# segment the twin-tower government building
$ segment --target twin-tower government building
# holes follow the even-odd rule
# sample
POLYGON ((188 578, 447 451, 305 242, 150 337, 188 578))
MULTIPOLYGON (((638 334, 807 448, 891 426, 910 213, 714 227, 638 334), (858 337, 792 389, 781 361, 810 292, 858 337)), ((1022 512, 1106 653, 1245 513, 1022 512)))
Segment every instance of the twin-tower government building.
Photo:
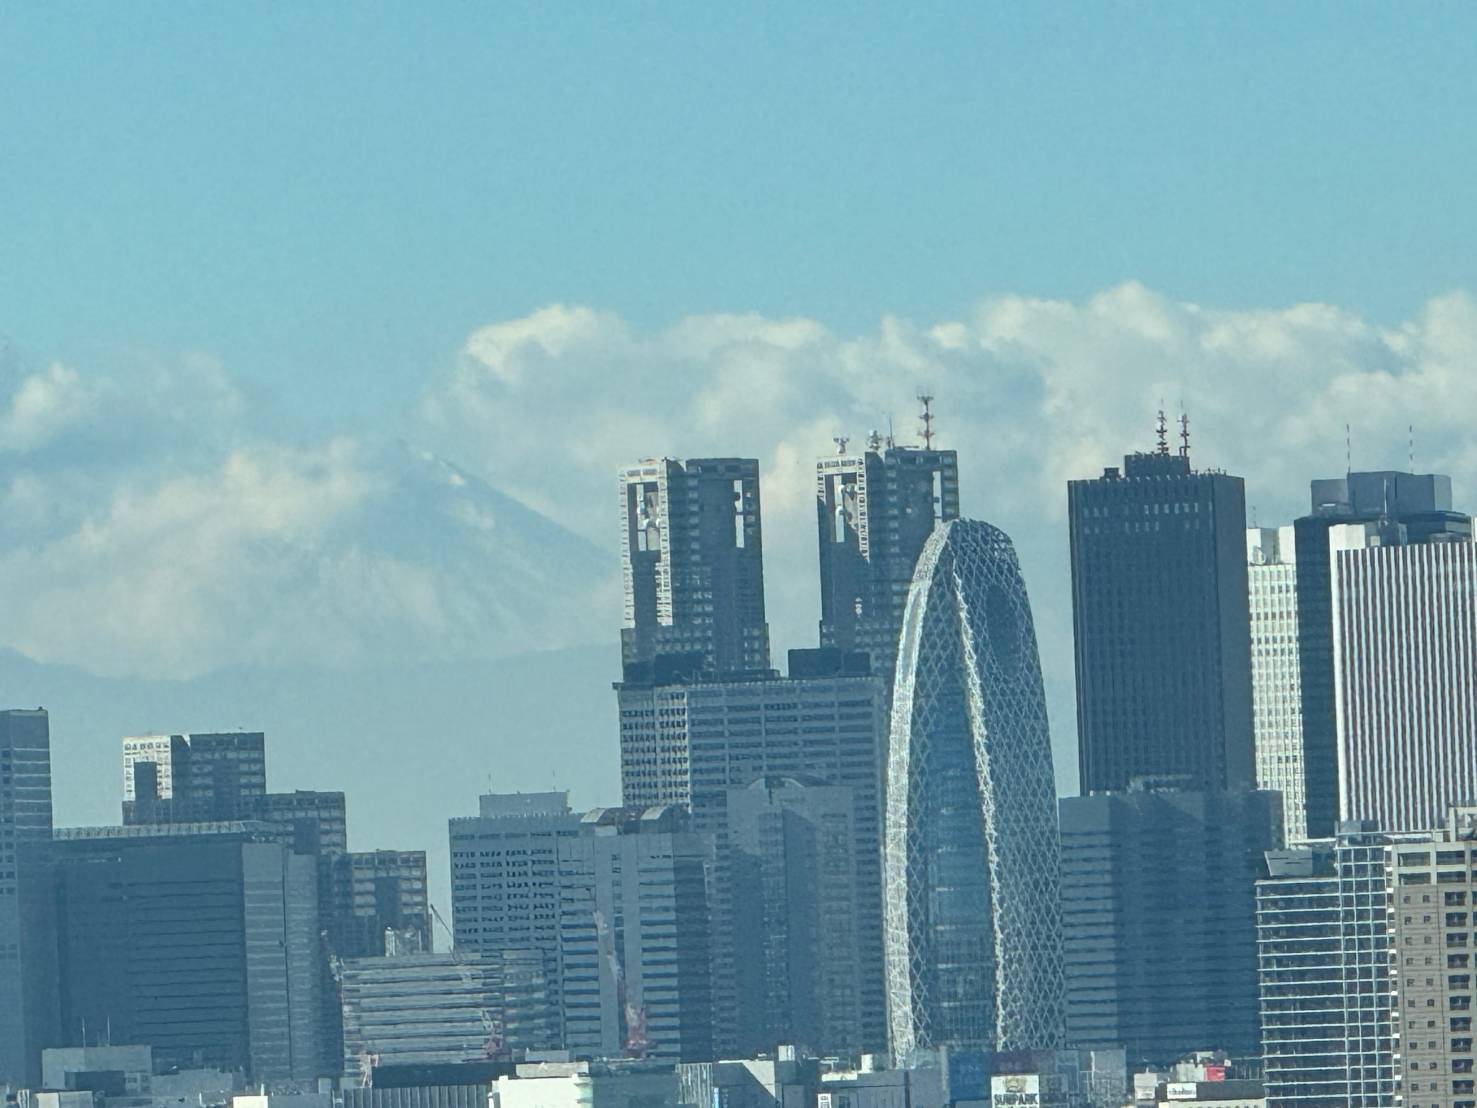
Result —
MULTIPOLYGON (((956 453, 933 448, 927 422, 923 447, 901 447, 874 434, 861 452, 840 451, 816 464, 816 495, 821 596, 820 646, 843 653, 866 652, 890 716, 880 748, 882 965, 888 1044, 898 1059, 941 1046, 1004 1051, 1059 1046, 1064 1026, 1057 811, 1051 750, 1036 638, 1027 594, 1011 539, 990 524, 960 518, 956 453)), ((623 652, 628 675, 682 656, 720 682, 770 664, 764 607, 758 464, 751 459, 658 459, 621 472, 625 593, 623 652)), ((663 748, 666 762, 681 763, 680 752, 663 748)))

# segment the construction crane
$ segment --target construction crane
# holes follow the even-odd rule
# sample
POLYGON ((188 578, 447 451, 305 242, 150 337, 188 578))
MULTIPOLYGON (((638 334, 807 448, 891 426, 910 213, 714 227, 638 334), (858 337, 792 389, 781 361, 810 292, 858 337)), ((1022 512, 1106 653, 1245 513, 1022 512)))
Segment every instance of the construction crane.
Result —
MULTIPOLYGON (((445 933, 449 946, 449 953, 460 977, 470 992, 480 992, 483 988, 482 979, 456 947, 454 934, 433 903, 429 908, 435 921, 445 933)), ((487 1061, 505 1057, 505 1037, 492 1011, 482 1006, 478 1011, 484 1037, 481 1047, 481 1057, 487 1061)))

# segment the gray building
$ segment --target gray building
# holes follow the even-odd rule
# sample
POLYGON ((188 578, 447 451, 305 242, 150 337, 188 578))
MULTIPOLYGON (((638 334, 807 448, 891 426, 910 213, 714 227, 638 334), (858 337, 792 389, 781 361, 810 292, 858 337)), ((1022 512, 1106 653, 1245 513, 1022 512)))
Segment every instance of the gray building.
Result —
POLYGON ((1084 1049, 1124 1045, 1132 1065, 1166 1066, 1196 1050, 1222 1050, 1237 1058, 1258 1054, 1257 946, 1254 882, 1263 871, 1265 852, 1283 846, 1281 795, 1262 791, 1221 792, 1142 787, 1127 792, 1068 798, 1061 800, 1061 893, 1067 999, 1067 1038, 1084 1049))
MULTIPOLYGON (((1403 533, 1407 542, 1419 544, 1472 536, 1471 516, 1452 510, 1451 478, 1442 475, 1384 472, 1351 472, 1344 477, 1311 482, 1311 512, 1294 523, 1298 571, 1297 590, 1304 763, 1308 835, 1317 838, 1331 837, 1340 818, 1340 789, 1335 665, 1331 529, 1348 523, 1383 523, 1387 532, 1403 533)), ((1360 818, 1358 812, 1342 818, 1360 818)))
POLYGON ((623 596, 622 661, 626 669, 651 667, 659 655, 686 655, 702 668, 718 675, 769 668, 769 638, 764 606, 761 513, 758 462, 752 459, 718 458, 677 460, 650 459, 619 471, 623 596))
POLYGON ((864 922, 862 912, 872 904, 862 893, 861 877, 870 871, 860 856, 856 792, 849 787, 827 785, 815 778, 770 775, 744 788, 728 790, 726 849, 718 858, 717 881, 726 909, 715 922, 716 962, 730 969, 723 991, 732 997, 732 1010, 720 1014, 719 1023, 731 1029, 734 1049, 723 1049, 722 1056, 746 1057, 772 1054, 778 1044, 802 1044, 824 1055, 848 1055, 866 1041, 864 922))
MULTIPOLYGON (((858 869, 855 913, 861 957, 856 969, 862 1012, 861 1036, 851 1049, 878 1050, 886 1045, 881 892, 882 754, 886 698, 880 679, 869 675, 867 658, 833 649, 790 651, 790 676, 711 681, 698 678, 657 683, 627 680, 618 686, 623 798, 625 805, 684 805, 692 811, 694 829, 711 838, 715 857, 722 858, 728 830, 727 807, 731 794, 769 776, 791 776, 852 789, 855 801, 855 853, 858 869)), ((716 1046, 722 1054, 738 1051, 739 1038, 764 1032, 741 1026, 737 985, 746 972, 721 934, 714 938, 716 1046)), ((721 929, 735 914, 731 891, 723 881, 713 883, 713 916, 721 929)))
POLYGON ((1159 451, 1131 454, 1097 479, 1069 482, 1069 497, 1080 788, 1085 793, 1126 788, 1135 777, 1185 776, 1204 788, 1253 783, 1253 745, 1244 489, 1242 479, 1221 472, 1192 470, 1187 446, 1170 455, 1161 427, 1159 451))
POLYGON ((885 862, 886 969, 891 1050, 902 1064, 922 1050, 945 1046, 1002 1051, 1061 1046, 1063 1013, 1057 812, 1049 734, 1033 619, 1013 547, 1005 534, 988 524, 956 519, 935 527, 918 560, 902 629, 892 710, 886 797, 885 862))
POLYGON ((502 1059, 516 1056, 521 1050, 543 1048, 556 1033, 557 1005, 541 959, 535 951, 508 951, 496 953, 420 953, 404 956, 345 960, 340 969, 344 1035, 343 1076, 360 1079, 375 1066, 423 1066, 502 1059))
POLYGON ((241 1070, 257 1081, 310 1079, 322 1069, 318 876, 314 857, 296 854, 262 824, 230 823, 58 829, 56 834, 59 971, 63 1044, 81 1046, 102 1027, 117 1041, 150 1045, 159 1064, 241 1070))
POLYGON ((250 819, 250 803, 266 793, 265 740, 261 732, 235 732, 140 736, 123 739, 123 819, 125 824, 182 823, 250 819))
POLYGON ((55 1033, 57 1018, 54 977, 56 969, 51 871, 52 803, 48 714, 39 709, 0 711, 0 999, 0 1084, 31 1085, 40 1077, 40 1052, 55 1033))
POLYGON ((242 802, 243 818, 268 825, 298 853, 320 855, 340 854, 348 850, 347 835, 346 800, 343 792, 331 792, 298 790, 290 793, 266 793, 250 795, 242 802))
MULTIPOLYGON (((454 944, 457 951, 493 954, 505 950, 532 950, 544 959, 548 977, 558 983, 560 970, 561 844, 581 834, 581 817, 570 811, 567 792, 518 794, 486 794, 479 798, 479 816, 452 818, 449 822, 454 944)), ((545 1046, 562 1046, 562 1028, 559 1038, 545 1046)))
POLYGON ((565 1049, 587 1057, 625 1057, 688 1061, 712 1058, 712 972, 706 878, 708 851, 681 808, 669 807, 594 809, 582 818, 580 835, 562 842, 559 920, 565 1049))
POLYGON ((959 518, 959 489, 956 451, 896 446, 873 432, 863 452, 819 459, 816 468, 816 499, 822 614, 820 624, 820 644, 846 651, 864 650, 873 658, 873 669, 890 687, 904 611, 917 559, 935 523, 959 518))
POLYGON ((1398 1102, 1399 1074, 1395 1055, 1387 897, 1386 851, 1393 838, 1367 822, 1342 824, 1336 838, 1267 853, 1268 874, 1256 883, 1257 954, 1263 1079, 1269 1108, 1386 1108, 1398 1102))

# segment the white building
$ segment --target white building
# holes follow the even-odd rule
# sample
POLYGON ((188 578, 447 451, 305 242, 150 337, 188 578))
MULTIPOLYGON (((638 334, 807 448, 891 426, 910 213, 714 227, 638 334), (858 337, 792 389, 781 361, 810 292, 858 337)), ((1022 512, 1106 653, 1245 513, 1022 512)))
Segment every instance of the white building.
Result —
POLYGON ((1402 533, 1373 523, 1341 525, 1331 530, 1334 666, 1341 819, 1376 819, 1387 831, 1420 830, 1439 825, 1450 806, 1477 802, 1477 578, 1477 547, 1470 541, 1405 542, 1402 533))
POLYGON ((1256 788, 1282 792, 1286 837, 1290 843, 1306 839, 1306 802, 1298 628, 1297 579, 1293 526, 1249 529, 1247 541, 1256 788))

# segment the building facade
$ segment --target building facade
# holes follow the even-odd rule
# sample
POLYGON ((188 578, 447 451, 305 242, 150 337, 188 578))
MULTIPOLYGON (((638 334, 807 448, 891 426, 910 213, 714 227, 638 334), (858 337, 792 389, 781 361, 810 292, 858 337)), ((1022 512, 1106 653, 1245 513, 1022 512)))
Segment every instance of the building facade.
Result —
POLYGON ((465 953, 421 953, 404 956, 345 960, 340 969, 344 1035, 343 1077, 361 1078, 374 1066, 431 1065, 506 1059, 527 1048, 542 1049, 556 1033, 557 1008, 541 957, 532 951, 510 951, 493 954, 465 953))
POLYGON ((493 954, 506 950, 534 950, 544 959, 547 977, 558 985, 560 978, 560 911, 562 878, 561 844, 581 834, 581 817, 571 812, 566 792, 485 795, 479 799, 479 816, 452 818, 449 822, 454 943, 457 951, 493 954))
POLYGON ((1258 1053, 1257 963, 1254 882, 1263 870, 1265 852, 1282 846, 1281 800, 1275 792, 1137 788, 1127 792, 1068 798, 1061 800, 1062 904, 1069 1040, 1083 1047, 1125 1046, 1131 1065, 1167 1066, 1195 1050, 1220 1050, 1240 1058, 1258 1053))
POLYGON ((1063 1035, 1063 991, 1057 819, 1051 750, 1033 621, 1013 547, 1005 534, 983 522, 956 520, 936 526, 918 561, 902 630, 893 700, 886 797, 885 884, 886 965, 891 1047, 897 1060, 939 1045, 1008 1050, 1059 1046, 1063 1035))
POLYGON ((769 639, 764 606, 761 512, 758 461, 749 458, 672 459, 646 460, 619 472, 619 492, 624 593, 622 655, 624 667, 651 667, 659 655, 690 655, 708 672, 719 674, 769 669, 769 639))
POLYGON ((870 902, 862 895, 860 881, 868 868, 859 857, 856 792, 849 787, 828 785, 816 778, 769 776, 728 792, 726 850, 718 857, 717 886, 724 890, 726 910, 715 923, 715 962, 729 970, 723 991, 732 996, 732 1009, 718 1014, 718 1025, 731 1029, 732 1042, 719 1043, 720 1057, 746 1057, 772 1054, 779 1043, 803 1043, 821 1054, 845 1056, 866 1042, 863 967, 867 962, 862 940, 868 930, 859 909, 870 902))
MULTIPOLYGON (((619 686, 623 802, 629 806, 679 804, 691 809, 694 830, 710 838, 714 857, 721 860, 727 847, 729 797, 766 777, 794 777, 852 790, 855 803, 853 828, 857 876, 854 910, 861 957, 853 966, 862 1014, 860 1038, 851 1044, 852 1050, 878 1050, 886 1046, 882 918, 881 831, 885 695, 865 656, 826 649, 790 652, 790 677, 765 676, 742 680, 653 683, 626 681, 619 686)), ((745 1027, 739 1015, 739 984, 751 970, 737 961, 722 931, 742 910, 725 882, 713 883, 715 983, 716 1046, 722 1054, 737 1052, 739 1039, 764 1034, 763 1027, 745 1027)))
POLYGON ((822 613, 820 624, 820 644, 846 651, 865 651, 872 657, 873 669, 890 689, 899 636, 916 560, 935 524, 959 518, 959 489, 956 451, 899 447, 873 433, 864 452, 819 459, 816 468, 816 497, 822 613))
POLYGON ((58 1019, 54 980, 56 967, 51 873, 52 805, 49 718, 45 710, 0 712, 0 999, 0 1084, 31 1085, 40 1077, 40 1053, 55 1033, 58 1019))
POLYGON ((1337 837, 1267 854, 1268 874, 1256 884, 1258 973, 1263 1076, 1269 1108, 1385 1108, 1398 1102, 1399 1079, 1391 986, 1392 961, 1387 914, 1386 850, 1393 838, 1368 822, 1342 824, 1337 837))
POLYGON ((322 1066, 318 875, 314 857, 294 853, 261 824, 217 823, 57 830, 56 837, 61 1036, 65 1045, 85 1045, 85 1035, 107 1027, 113 1040, 150 1045, 159 1064, 239 1070, 259 1081, 312 1079, 322 1066))
POLYGON ((1298 566, 1299 654, 1308 835, 1317 838, 1331 837, 1339 820, 1360 817, 1341 814, 1335 651, 1331 531, 1351 523, 1383 524, 1386 531, 1404 532, 1405 541, 1417 543, 1471 538, 1471 517, 1452 510, 1451 480, 1444 475, 1385 472, 1352 472, 1341 478, 1316 480, 1311 483, 1311 513, 1295 521, 1296 562, 1298 566))
POLYGON ((1069 498, 1080 783, 1082 793, 1124 789, 1137 777, 1185 777, 1202 787, 1249 786, 1254 778, 1244 483, 1237 476, 1191 469, 1187 446, 1172 456, 1161 438, 1159 452, 1133 454, 1099 478, 1069 482, 1069 498))
POLYGON ((680 1061, 706 1060, 713 1056, 712 970, 706 876, 708 849, 681 808, 669 807, 594 809, 581 819, 581 834, 561 843, 560 926, 561 982, 565 1048, 579 1055, 600 1058, 628 1057, 680 1061))
POLYGON ((1440 824, 1449 806, 1477 803, 1477 581, 1477 545, 1468 539, 1412 543, 1386 531, 1375 546, 1374 524, 1333 527, 1328 537, 1333 551, 1334 684, 1340 767, 1340 812, 1347 819, 1373 818, 1391 830, 1421 830, 1440 824))
POLYGON ((1297 597, 1297 570, 1294 527, 1248 529, 1247 542, 1256 787, 1282 793, 1287 842, 1303 842, 1307 835, 1297 597))
POLYGON ((125 824, 182 823, 252 819, 251 804, 266 792, 265 739, 261 732, 235 732, 131 737, 123 739, 123 819, 125 824))
POLYGON ((1477 1101, 1477 1054, 1473 1048, 1473 912, 1477 907, 1477 884, 1472 871, 1477 861, 1477 809, 1466 807, 1449 810, 1444 824, 1418 843, 1402 842, 1389 850, 1391 943, 1394 951, 1395 1050, 1403 1070, 1400 1091, 1404 1108, 1458 1108, 1477 1101))

